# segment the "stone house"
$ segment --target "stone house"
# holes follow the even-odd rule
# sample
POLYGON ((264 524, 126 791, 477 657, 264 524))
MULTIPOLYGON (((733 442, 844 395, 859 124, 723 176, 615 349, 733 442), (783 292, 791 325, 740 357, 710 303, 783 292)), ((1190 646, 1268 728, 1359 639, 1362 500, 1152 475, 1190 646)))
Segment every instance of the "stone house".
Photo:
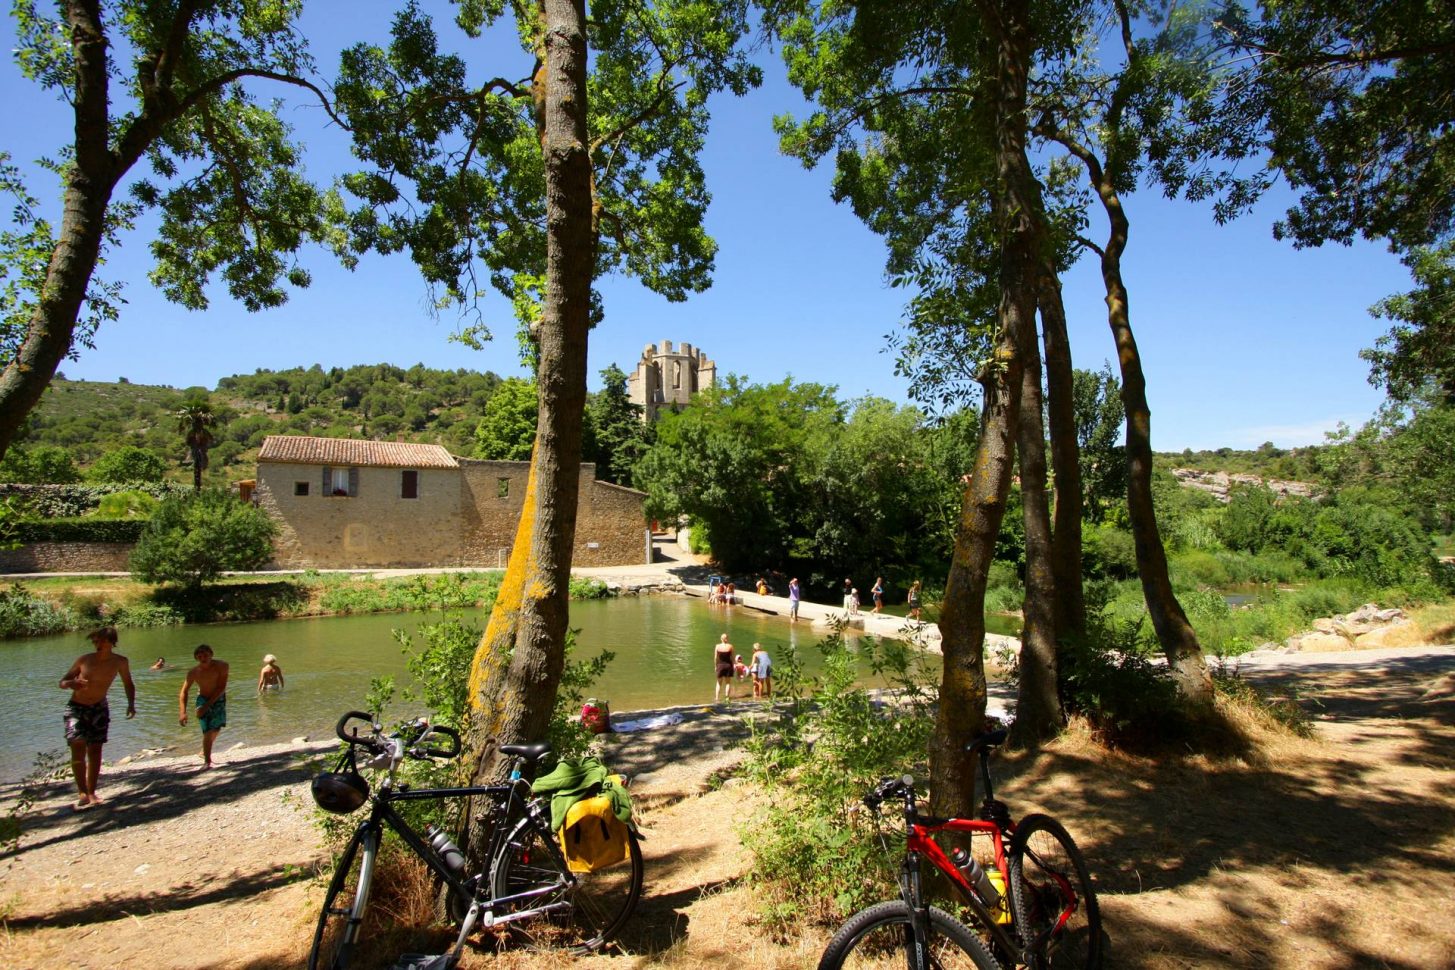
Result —
MULTIPOLYGON (((253 500, 280 524, 275 557, 279 568, 366 568, 462 566, 503 569, 512 546, 529 476, 529 462, 483 461, 456 457, 438 445, 297 436, 268 436, 260 449, 253 500)), ((582 463, 574 563, 583 567, 649 562, 650 540, 643 509, 645 493, 595 480, 595 464, 582 463)))

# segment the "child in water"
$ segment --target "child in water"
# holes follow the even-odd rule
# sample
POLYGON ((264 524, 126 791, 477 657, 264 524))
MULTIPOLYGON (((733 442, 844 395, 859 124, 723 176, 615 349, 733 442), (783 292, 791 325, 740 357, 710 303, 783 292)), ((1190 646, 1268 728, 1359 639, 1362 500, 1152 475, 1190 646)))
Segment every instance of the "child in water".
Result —
POLYGON ((257 687, 257 691, 261 694, 266 690, 281 690, 284 685, 284 677, 276 657, 268 653, 263 659, 263 665, 260 671, 257 687))

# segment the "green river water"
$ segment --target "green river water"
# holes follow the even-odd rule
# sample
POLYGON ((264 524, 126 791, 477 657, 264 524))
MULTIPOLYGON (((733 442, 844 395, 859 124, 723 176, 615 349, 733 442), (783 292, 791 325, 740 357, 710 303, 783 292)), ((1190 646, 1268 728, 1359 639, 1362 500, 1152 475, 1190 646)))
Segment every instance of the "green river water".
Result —
MULTIPOLYGON (((177 696, 197 645, 206 642, 231 666, 227 725, 217 742, 222 753, 236 743, 265 744, 301 736, 326 737, 341 712, 362 706, 371 677, 392 674, 401 685, 409 680, 401 650, 391 632, 439 619, 437 614, 374 614, 357 616, 122 630, 118 651, 129 658, 137 691, 137 717, 125 721, 125 698, 119 681, 111 688, 112 723, 105 756, 109 761, 145 748, 179 746, 182 752, 201 745, 195 719, 185 728, 177 724, 177 696), (286 677, 287 689, 258 696, 255 687, 262 656, 276 654, 286 677), (158 672, 147 668, 160 656, 169 666, 158 672)), ((606 648, 617 655, 592 693, 609 701, 614 713, 713 701, 712 646, 724 631, 746 660, 757 640, 776 662, 793 646, 811 675, 822 666, 815 646, 821 637, 808 625, 742 608, 723 610, 689 598, 648 596, 572 602, 571 625, 580 629, 576 657, 591 657, 606 648)), ((0 643, 0 782, 15 782, 26 773, 38 751, 64 751, 61 712, 69 693, 56 686, 73 661, 91 648, 81 633, 0 643)), ((483 627, 483 610, 472 613, 483 627)))

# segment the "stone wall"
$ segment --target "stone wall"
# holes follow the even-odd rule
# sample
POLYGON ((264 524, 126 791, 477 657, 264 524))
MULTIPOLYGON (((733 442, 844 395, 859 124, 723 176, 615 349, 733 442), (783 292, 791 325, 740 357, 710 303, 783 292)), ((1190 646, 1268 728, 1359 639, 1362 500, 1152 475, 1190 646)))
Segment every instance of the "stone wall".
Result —
MULTIPOLYGON (((504 569, 512 547, 529 477, 529 462, 459 460, 460 469, 419 469, 419 498, 401 498, 402 468, 358 467, 356 493, 351 496, 322 495, 322 466, 260 461, 255 499, 280 525, 275 561, 278 568, 393 568, 459 566, 504 569), (305 483, 308 495, 294 494, 305 483)), ((595 464, 581 464, 575 564, 582 566, 623 565, 647 562, 647 536, 642 492, 595 481, 595 464)))
POLYGON ((386 467, 357 467, 357 487, 353 495, 322 494, 322 465, 259 462, 255 500, 279 522, 281 532, 275 544, 277 565, 283 568, 433 567, 463 565, 461 534, 461 482, 456 469, 418 469, 418 497, 402 498, 403 469, 386 467), (307 495, 295 494, 306 486, 307 495))
POLYGON ((15 550, 0 550, 0 572, 11 573, 73 572, 127 572, 130 554, 135 547, 134 543, 46 542, 25 545, 15 550))
MULTIPOLYGON (((459 459, 464 484, 462 506, 465 521, 463 557, 466 563, 484 568, 504 568, 512 548, 528 481, 529 463, 459 459)), ((573 552, 573 565, 582 566, 627 565, 647 562, 647 529, 643 511, 644 493, 595 480, 595 464, 584 463, 580 466, 576 539, 573 552)))

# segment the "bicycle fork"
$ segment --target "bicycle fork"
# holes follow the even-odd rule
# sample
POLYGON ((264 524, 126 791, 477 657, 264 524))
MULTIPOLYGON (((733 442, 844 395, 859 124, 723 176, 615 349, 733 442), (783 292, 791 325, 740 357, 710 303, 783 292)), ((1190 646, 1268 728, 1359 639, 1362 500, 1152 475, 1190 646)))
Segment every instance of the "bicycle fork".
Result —
POLYGON ((906 942, 909 959, 909 970, 930 970, 929 933, 929 907, 922 892, 919 852, 911 851, 904 856, 900 878, 901 895, 909 910, 910 920, 906 942))

